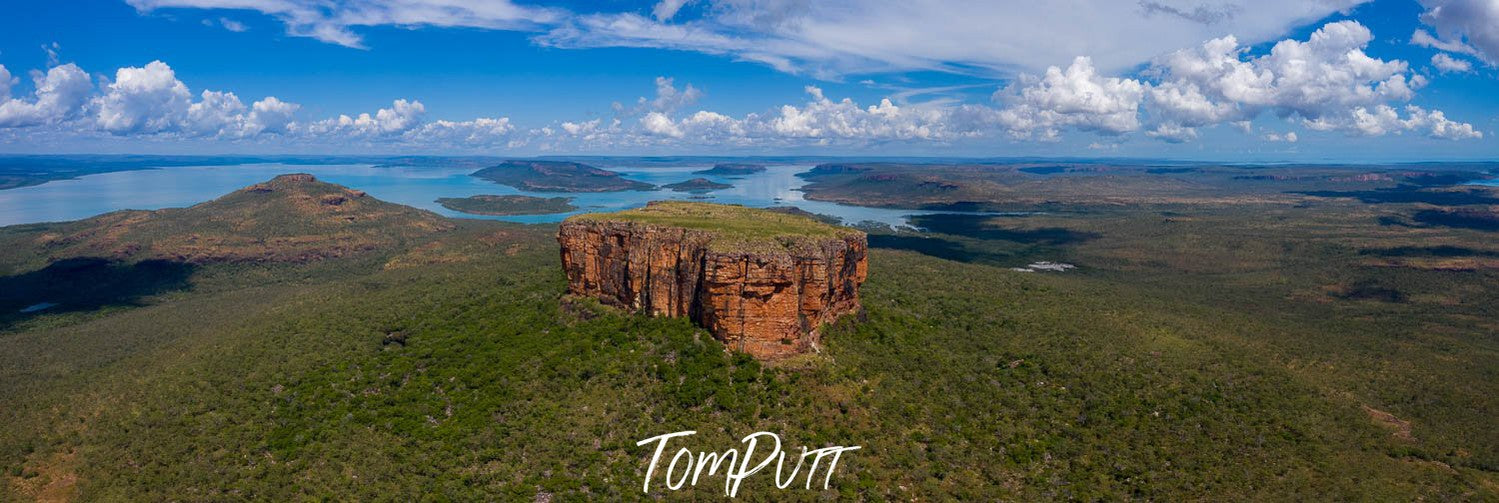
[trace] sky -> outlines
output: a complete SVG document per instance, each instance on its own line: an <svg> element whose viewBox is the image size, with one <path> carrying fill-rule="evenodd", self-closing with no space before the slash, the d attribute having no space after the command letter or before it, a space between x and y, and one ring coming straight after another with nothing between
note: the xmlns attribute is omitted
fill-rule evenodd
<svg viewBox="0 0 1499 503"><path fill-rule="evenodd" d="M587 155L806 155L1020 157L1125 157L1190 160L1363 162L1499 158L1499 0L822 0L700 0L536 2L505 0L79 0L9 3L0 19L0 153Z"/></svg>

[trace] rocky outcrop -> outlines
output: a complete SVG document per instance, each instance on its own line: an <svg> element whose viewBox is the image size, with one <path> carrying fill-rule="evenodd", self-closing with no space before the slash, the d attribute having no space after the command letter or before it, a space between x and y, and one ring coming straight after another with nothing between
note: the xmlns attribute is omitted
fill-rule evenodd
<svg viewBox="0 0 1499 503"><path fill-rule="evenodd" d="M764 359L774 359L814 350L820 341L820 327L860 308L859 289L867 274L867 239L863 233L848 231L825 236L780 236L773 240L775 246L720 246L721 235L713 231L631 221L599 219L575 219L564 222L559 229L562 262L571 294L598 298L604 303L660 316L689 317L731 348Z"/></svg>

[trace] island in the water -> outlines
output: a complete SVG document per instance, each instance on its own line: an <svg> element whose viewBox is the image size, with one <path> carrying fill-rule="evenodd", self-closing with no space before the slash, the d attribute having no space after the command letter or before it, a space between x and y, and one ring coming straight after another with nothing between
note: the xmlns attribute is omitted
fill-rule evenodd
<svg viewBox="0 0 1499 503"><path fill-rule="evenodd" d="M863 232L827 224L804 216L739 206L664 200L638 209L613 213L579 215L562 222L558 235L570 294L595 298L607 304L660 316L689 317L731 348L762 359L775 359L815 350L820 342L820 327L860 308L859 288L867 276L867 237Z"/></svg>
<svg viewBox="0 0 1499 503"><path fill-rule="evenodd" d="M546 198L522 195L476 195L463 198L440 198L435 201L447 209L469 214L495 216L529 215L561 213L578 209L571 203L572 197L558 197Z"/></svg>
<svg viewBox="0 0 1499 503"><path fill-rule="evenodd" d="M711 175L731 177L738 176L746 176L766 171L766 167L756 164L734 163L720 163L709 169L696 171L693 174Z"/></svg>
<svg viewBox="0 0 1499 503"><path fill-rule="evenodd" d="M732 185L722 183L714 182L705 178L694 178L686 181L664 185L663 187L678 192L702 193L717 190L732 188Z"/></svg>
<svg viewBox="0 0 1499 503"><path fill-rule="evenodd" d="M523 190L539 192L608 192L632 190L654 190L653 185L624 178L618 173L575 162L559 161L509 160L494 166L478 170L470 175Z"/></svg>

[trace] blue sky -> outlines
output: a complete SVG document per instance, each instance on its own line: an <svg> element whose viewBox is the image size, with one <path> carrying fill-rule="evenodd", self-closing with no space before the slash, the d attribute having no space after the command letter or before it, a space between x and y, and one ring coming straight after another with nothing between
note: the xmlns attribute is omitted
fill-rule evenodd
<svg viewBox="0 0 1499 503"><path fill-rule="evenodd" d="M8 5L0 31L0 151L20 153L407 153L521 155L745 154L1138 157L1243 161L1359 161L1496 158L1499 132L1499 2L1492 0L1076 0L1065 2L717 0L611 1L561 3L435 0L84 0Z"/></svg>

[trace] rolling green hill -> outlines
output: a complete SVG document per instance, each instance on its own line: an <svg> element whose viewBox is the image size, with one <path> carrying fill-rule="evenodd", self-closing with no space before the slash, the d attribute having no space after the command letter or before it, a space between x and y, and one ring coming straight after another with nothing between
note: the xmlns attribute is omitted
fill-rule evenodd
<svg viewBox="0 0 1499 503"><path fill-rule="evenodd" d="M68 257L91 257L124 260L156 259L193 264L216 262L303 262L358 254L366 251L397 246L404 241L452 229L454 223L434 213L378 200L364 193L320 181L307 174L287 174L195 206L151 211L118 211L71 223L14 226L0 230L0 235L23 244L0 252L12 264Z"/></svg>

